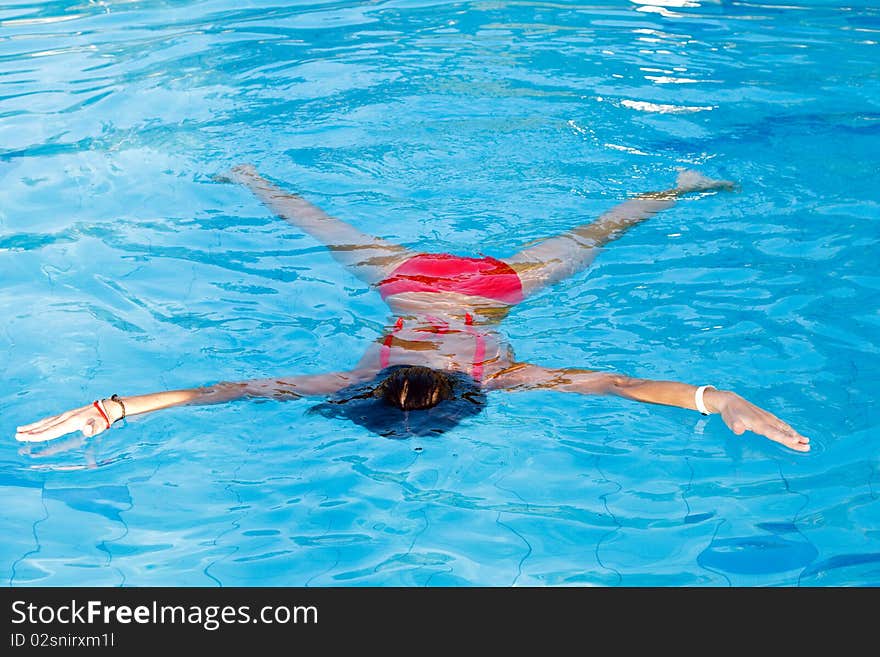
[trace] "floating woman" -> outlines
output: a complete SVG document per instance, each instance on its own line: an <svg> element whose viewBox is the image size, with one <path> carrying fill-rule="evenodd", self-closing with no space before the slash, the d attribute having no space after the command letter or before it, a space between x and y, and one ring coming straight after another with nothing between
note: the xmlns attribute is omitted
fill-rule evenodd
<svg viewBox="0 0 880 657"><path fill-rule="evenodd" d="M783 421L731 391L679 382L650 380L576 367L552 368L520 361L495 327L513 305L588 267L603 246L620 237L627 229L674 205L678 198L689 193L733 189L731 182L709 179L693 171L682 171L671 189L639 195L616 206L593 221L529 247L506 259L417 252L362 232L265 179L250 165L238 165L220 179L245 186L276 214L325 244L340 263L378 290L398 320L368 348L354 369L330 373L259 379L122 397L118 394L17 428L16 439L27 442L47 441L79 430L86 438L101 433L121 419L174 406L219 403L248 398L293 399L304 397L324 397L312 410L327 416L347 418L382 436L396 438L440 434L483 409L488 392L545 389L588 395L615 395L631 400L719 414L728 427L738 436L748 430L800 452L809 452L811 442Z"/></svg>

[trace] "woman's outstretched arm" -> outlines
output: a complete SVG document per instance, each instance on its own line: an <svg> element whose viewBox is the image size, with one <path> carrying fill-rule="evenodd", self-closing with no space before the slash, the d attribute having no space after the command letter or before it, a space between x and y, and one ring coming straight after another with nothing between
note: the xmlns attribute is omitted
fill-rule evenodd
<svg viewBox="0 0 880 657"><path fill-rule="evenodd" d="M552 369L525 363L520 363L502 371L487 381L487 385L493 389L523 390L534 389L548 389L585 394L614 395L637 401L697 410L697 386L673 381L657 381L634 378L617 374L570 368ZM711 414L720 413L725 424L739 436L747 430L762 435L791 449L803 452L810 451L810 441L774 415L760 408L733 392L708 387L703 389L702 400L706 411Z"/></svg>
<svg viewBox="0 0 880 657"><path fill-rule="evenodd" d="M176 406L217 404L245 398L270 398L280 400L296 399L300 397L331 394L352 383L373 377L374 371L354 370L345 372L277 378L258 379L240 382L223 382L205 387L165 391L133 396L101 399L97 408L94 403L37 421L17 428L16 439L23 442L38 442L47 441L69 433L80 431L87 437L99 434L124 416L128 417ZM102 411L107 413L106 420Z"/></svg>

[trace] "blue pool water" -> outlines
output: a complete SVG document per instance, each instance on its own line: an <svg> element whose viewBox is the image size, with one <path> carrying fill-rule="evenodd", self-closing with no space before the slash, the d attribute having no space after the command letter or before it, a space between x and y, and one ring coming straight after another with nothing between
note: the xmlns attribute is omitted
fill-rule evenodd
<svg viewBox="0 0 880 657"><path fill-rule="evenodd" d="M880 10L861 3L664 0L577 2L392 0L139 2L0 0L0 576L9 586L92 585L365 585L880 586L880 479L878 451L878 170L880 147ZM212 175L238 162L253 162L264 174L363 229L420 249L504 257L530 242L588 220L634 193L668 187L680 166L739 181L740 191L690 199L636 227L601 253L591 269L517 306L501 327L521 359L553 367L576 366L732 388L812 438L813 452L800 455L753 434L734 436L717 416L608 398L578 398L553 392L493 393L487 411L440 438L390 442L344 422L309 413L306 400L171 409L134 419L84 444L61 439L29 450L14 440L15 427L116 392L127 395L234 380L349 368L392 319L378 294L335 263L322 246L273 216L243 189L212 182Z"/></svg>

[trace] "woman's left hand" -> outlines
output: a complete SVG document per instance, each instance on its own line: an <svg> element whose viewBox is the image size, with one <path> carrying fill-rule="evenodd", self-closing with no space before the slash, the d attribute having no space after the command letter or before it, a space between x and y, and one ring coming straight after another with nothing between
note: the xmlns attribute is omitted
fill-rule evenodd
<svg viewBox="0 0 880 657"><path fill-rule="evenodd" d="M717 393L708 399L709 403L720 413L725 423L735 434L740 435L749 430L796 451L806 452L810 450L810 440L796 431L789 425L769 412L762 409L733 392L725 391L710 391Z"/></svg>

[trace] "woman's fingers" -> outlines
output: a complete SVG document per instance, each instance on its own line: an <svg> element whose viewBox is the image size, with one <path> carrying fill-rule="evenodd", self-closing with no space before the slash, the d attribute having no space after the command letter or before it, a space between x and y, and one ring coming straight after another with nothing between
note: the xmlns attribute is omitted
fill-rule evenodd
<svg viewBox="0 0 880 657"><path fill-rule="evenodd" d="M24 442L42 442L47 441L77 430L82 426L82 421L75 417L71 417L63 421L48 426L44 428L23 432L17 432L15 436L17 440Z"/></svg>
<svg viewBox="0 0 880 657"><path fill-rule="evenodd" d="M38 422L18 427L15 437L20 442L44 442L75 431L82 431L84 436L89 437L96 435L106 429L104 421L97 410L90 406L86 406L78 409L47 418Z"/></svg>
<svg viewBox="0 0 880 657"><path fill-rule="evenodd" d="M52 418L34 428L24 431L18 430L16 435L40 435L64 424L74 417L72 414L66 414L65 415Z"/></svg>
<svg viewBox="0 0 880 657"><path fill-rule="evenodd" d="M24 425L17 427L17 432L22 433L42 430L52 425L65 420L74 414L83 410L85 407L76 409L52 416L47 417L30 424Z"/></svg>
<svg viewBox="0 0 880 657"><path fill-rule="evenodd" d="M781 429L775 426L769 425L761 427L756 427L755 431L774 441L784 445L792 449L805 452L810 450L810 443L809 438L803 436L791 429Z"/></svg>
<svg viewBox="0 0 880 657"><path fill-rule="evenodd" d="M765 411L760 411L760 418L758 426L753 430L764 435L770 439L780 443L798 451L809 451L810 447L810 443L809 438L801 435L789 425L775 416Z"/></svg>
<svg viewBox="0 0 880 657"><path fill-rule="evenodd" d="M739 397L735 402L729 405L725 410L723 417L726 423L733 432L740 435L747 430L762 435L791 449L802 452L810 451L810 440L796 431L789 425L772 414Z"/></svg>

